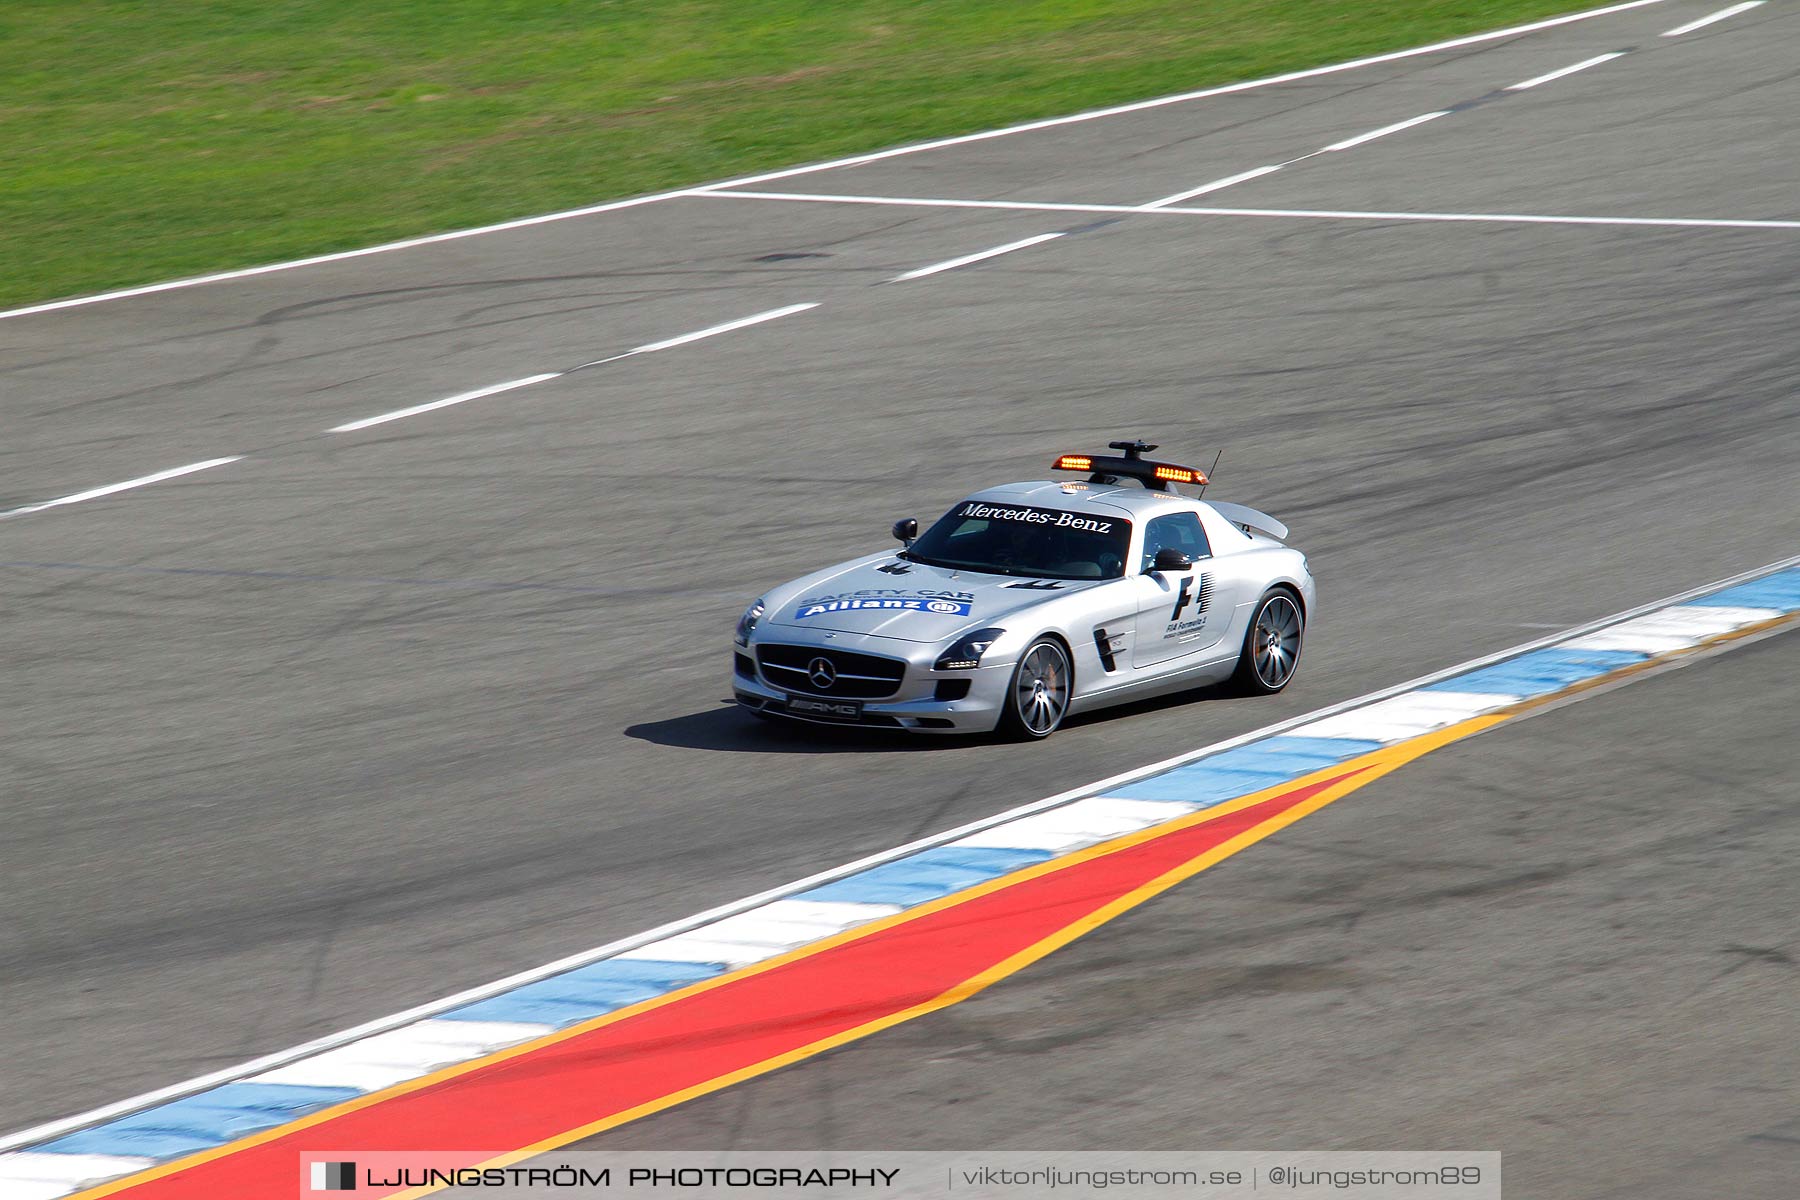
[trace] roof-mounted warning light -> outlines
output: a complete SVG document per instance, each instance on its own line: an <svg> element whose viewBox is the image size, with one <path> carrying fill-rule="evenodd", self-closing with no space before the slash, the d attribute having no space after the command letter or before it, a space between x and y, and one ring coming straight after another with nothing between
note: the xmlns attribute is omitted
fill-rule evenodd
<svg viewBox="0 0 1800 1200"><path fill-rule="evenodd" d="M1052 465L1055 470L1092 472L1090 482L1100 484L1115 484L1124 478L1138 479L1148 490L1169 491L1172 483L1196 484L1203 486L1208 482L1206 474L1196 468L1144 459L1143 454L1157 449L1156 445L1137 440L1109 442L1109 447L1123 452L1123 457L1070 454L1060 455Z"/></svg>

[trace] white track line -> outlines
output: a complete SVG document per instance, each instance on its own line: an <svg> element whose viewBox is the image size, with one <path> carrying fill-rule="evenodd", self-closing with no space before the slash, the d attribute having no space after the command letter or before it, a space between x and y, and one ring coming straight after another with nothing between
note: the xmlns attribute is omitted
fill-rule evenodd
<svg viewBox="0 0 1800 1200"><path fill-rule="evenodd" d="M1620 3L1530 23L1339 63L1252 80L931 141L730 180L473 228L402 240L369 247L37 304L0 312L0 320L307 267L625 209L725 188L749 186L804 174L834 170L902 156L1288 83L1510 38L1661 3L1668 0L1629 0Z"/></svg>
<svg viewBox="0 0 1800 1200"><path fill-rule="evenodd" d="M1323 148L1321 154L1347 150L1385 136L1449 115L1449 110L1440 110L1417 116L1398 122L1334 143Z"/></svg>
<svg viewBox="0 0 1800 1200"><path fill-rule="evenodd" d="M613 358L599 361L612 361L629 356L653 353L687 344L739 329L770 321L819 307L818 302L807 302L785 306L670 338L642 345Z"/></svg>
<svg viewBox="0 0 1800 1200"><path fill-rule="evenodd" d="M1190 199L1279 171L1287 164L1276 164L1255 168L1159 199L1142 206L1147 209L1156 209L1178 204Z"/></svg>
<svg viewBox="0 0 1800 1200"><path fill-rule="evenodd" d="M1452 110L1440 110L1404 120L1333 143L1320 149L1277 164L1259 167L1153 201L1143 207L1149 209L1167 208L1191 199L1274 173L1320 155L1347 150L1451 114ZM1508 91L1525 90L1623 56L1623 51L1603 54L1584 61L1511 86Z"/></svg>
<svg viewBox="0 0 1800 1200"><path fill-rule="evenodd" d="M327 432L336 433L353 432L404 418L529 386L561 377L562 371L539 374L491 385L464 393L350 422L332 428Z"/></svg>
<svg viewBox="0 0 1800 1200"><path fill-rule="evenodd" d="M817 307L818 303L802 303L764 312L633 348L619 354L581 364L566 371L542 373L491 385L463 393L350 422L328 429L330 433L353 432L420 414L519 389L562 377L573 371L614 362L638 355L658 352Z"/></svg>
<svg viewBox="0 0 1800 1200"><path fill-rule="evenodd" d="M1554 645L1800 564L1798 555L1548 635L1137 768L831 868L801 879L529 970L296 1046L117 1102L0 1137L0 1152L30 1145L160 1103L292 1063L586 965L716 923L868 869L959 840L1028 815L1066 806L1145 776L1157 774L1192 761L1423 688L1432 684L1538 649Z"/></svg>
<svg viewBox="0 0 1800 1200"><path fill-rule="evenodd" d="M1580 71L1596 66L1623 56L1623 51L1602 54L1539 76L1511 85L1503 90L1512 91L1527 90Z"/></svg>
<svg viewBox="0 0 1800 1200"><path fill-rule="evenodd" d="M1687 228L1800 229L1800 220L1601 217L1567 215L1400 212L1353 210L1306 210L1065 203L742 191L705 192L708 197L734 199L889 206L994 209L1021 211L1104 213L1384 221L1467 222Z"/></svg>
<svg viewBox="0 0 1800 1200"><path fill-rule="evenodd" d="M1063 232L1052 232L1031 237L989 249L909 271L893 277L886 282L896 283L925 277L996 257L1062 237Z"/></svg>
<svg viewBox="0 0 1800 1200"><path fill-rule="evenodd" d="M1091 213L1124 213L1151 211L1140 206L1096 203L1062 202L1041 202L874 196L849 194L746 191L731 190L696 193L706 198L718 198L829 203L986 209L1025 211ZM1164 209L1156 211L1183 211Z"/></svg>
<svg viewBox="0 0 1800 1200"><path fill-rule="evenodd" d="M44 502L0 512L0 519L6 519L91 500L239 461L244 456L231 456L207 460L96 488Z"/></svg>
<svg viewBox="0 0 1800 1200"><path fill-rule="evenodd" d="M1676 37L1702 28L1760 6L1764 0L1745 0L1745 2L1735 4L1701 18L1664 32L1661 37Z"/></svg>

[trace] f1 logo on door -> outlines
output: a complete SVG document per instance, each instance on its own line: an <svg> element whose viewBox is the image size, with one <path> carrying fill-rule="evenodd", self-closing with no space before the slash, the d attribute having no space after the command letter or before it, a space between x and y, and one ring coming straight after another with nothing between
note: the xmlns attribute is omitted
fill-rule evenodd
<svg viewBox="0 0 1800 1200"><path fill-rule="evenodd" d="M1193 616L1198 617L1206 612L1211 595L1211 589L1206 576L1198 573L1181 579L1174 606L1169 618L1171 626L1180 623L1184 611L1192 602L1195 606Z"/></svg>
<svg viewBox="0 0 1800 1200"><path fill-rule="evenodd" d="M1193 575L1182 578L1174 607L1170 617L1171 622L1179 621L1182 613L1192 598L1194 579Z"/></svg>
<svg viewBox="0 0 1800 1200"><path fill-rule="evenodd" d="M1231 612L1229 605L1214 613L1215 573L1195 571L1185 574L1139 575L1139 612L1131 656L1134 669L1151 668L1173 659L1201 652L1218 640L1220 614L1228 618Z"/></svg>

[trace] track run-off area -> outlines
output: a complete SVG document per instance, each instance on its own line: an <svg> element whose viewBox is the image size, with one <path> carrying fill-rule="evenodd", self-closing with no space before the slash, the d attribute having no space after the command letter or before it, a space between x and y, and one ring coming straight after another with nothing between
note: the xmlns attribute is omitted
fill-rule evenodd
<svg viewBox="0 0 1800 1200"><path fill-rule="evenodd" d="M305 1151L457 1144L518 1156L549 1147L1345 1146L1501 1148L1530 1195L1769 1194L1796 1166L1791 920L1793 652L1797 350L1794 10L1658 0L1289 76L415 242L0 314L0 379L17 450L0 499L0 581L12 619L7 894L0 1196L286 1194ZM725 629L761 587L876 544L895 516L929 517L980 483L1039 475L1052 455L1138 432L1189 458L1223 447L1216 492L1285 519L1322 583L1298 681L1269 701L1202 695L1096 716L1037 746L929 742L751 725L726 704ZM1233 1067L1227 1077L1146 1062L1172 1045Z"/></svg>

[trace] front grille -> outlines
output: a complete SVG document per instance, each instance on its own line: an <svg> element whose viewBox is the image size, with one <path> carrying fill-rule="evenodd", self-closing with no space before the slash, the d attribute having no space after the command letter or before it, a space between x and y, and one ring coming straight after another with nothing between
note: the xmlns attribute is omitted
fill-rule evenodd
<svg viewBox="0 0 1800 1200"><path fill-rule="evenodd" d="M797 693L853 699L877 699L890 696L898 691L907 665L901 660L839 650L807 646L765 644L757 647L758 663L765 680L774 686ZM836 677L829 685L821 687L811 679L812 664L818 659L827 660Z"/></svg>

